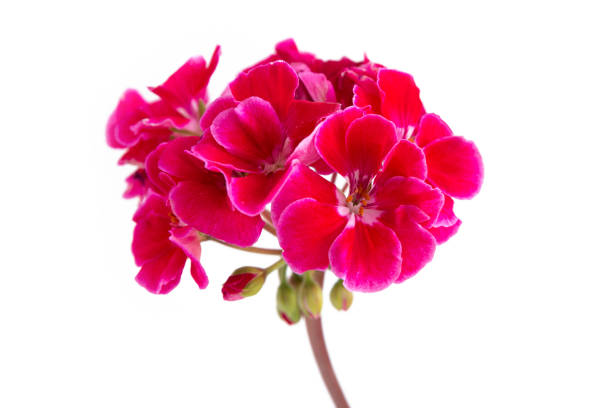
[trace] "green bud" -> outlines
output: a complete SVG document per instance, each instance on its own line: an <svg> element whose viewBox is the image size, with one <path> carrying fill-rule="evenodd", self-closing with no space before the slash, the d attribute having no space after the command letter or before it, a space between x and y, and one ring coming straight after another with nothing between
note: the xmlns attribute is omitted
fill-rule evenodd
<svg viewBox="0 0 612 408"><path fill-rule="evenodd" d="M238 300L255 295L261 290L266 278L266 270L259 268L250 266L247 266L236 269L224 284L222 288L222 292L224 299L229 301Z"/></svg>
<svg viewBox="0 0 612 408"><path fill-rule="evenodd" d="M312 318L318 318L321 312L323 299L322 290L318 283L313 280L310 273L306 272L302 283L298 289L298 301L300 308L305 316Z"/></svg>
<svg viewBox="0 0 612 408"><path fill-rule="evenodd" d="M285 281L280 283L277 292L277 311L279 315L287 324L291 325L298 322L301 317L301 313L299 309L296 289Z"/></svg>
<svg viewBox="0 0 612 408"><path fill-rule="evenodd" d="M330 292L330 299L333 306L338 310L343 310L345 311L349 309L353 301L353 294L343 286L343 279L339 279L332 288Z"/></svg>

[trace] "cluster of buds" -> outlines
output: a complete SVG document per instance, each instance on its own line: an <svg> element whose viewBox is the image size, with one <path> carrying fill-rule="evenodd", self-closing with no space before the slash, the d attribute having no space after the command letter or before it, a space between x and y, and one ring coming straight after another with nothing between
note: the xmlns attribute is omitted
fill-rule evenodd
<svg viewBox="0 0 612 408"><path fill-rule="evenodd" d="M141 268L135 279L151 293L166 294L178 285L188 259L192 278L201 290L207 287L209 279L201 261L202 243L217 243L239 250L278 256L278 261L266 268L250 266L235 269L221 289L225 300L238 300L257 294L273 271L278 271L277 312L289 324L320 315L323 302L322 277L329 269L338 279L329 292L331 304L338 310L348 310L353 300L353 292L376 292L412 277L433 259L435 249L458 231L461 222L454 212L454 200L472 198L480 189L483 178L483 162L474 143L454 134L440 116L426 111L412 76L368 60L323 60L299 50L292 39L277 44L274 54L241 71L218 98L209 101L207 88L221 55L217 46L209 63L202 57L191 58L161 85L149 88L156 97L148 101L135 90L126 91L108 121L106 136L109 146L125 150L118 163L136 166L127 180L126 198L138 198L132 247L136 264ZM264 230L278 238L279 248L262 248L254 245Z"/></svg>

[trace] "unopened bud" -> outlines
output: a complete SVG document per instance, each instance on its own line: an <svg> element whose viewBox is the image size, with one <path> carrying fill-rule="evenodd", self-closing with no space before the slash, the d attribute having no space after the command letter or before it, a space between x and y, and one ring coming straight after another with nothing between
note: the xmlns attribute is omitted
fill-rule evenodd
<svg viewBox="0 0 612 408"><path fill-rule="evenodd" d="M236 269L223 285L222 290L223 298L228 301L239 300L257 294L265 282L266 272L264 269L248 266L247 266Z"/></svg>
<svg viewBox="0 0 612 408"><path fill-rule="evenodd" d="M279 315L287 324L291 325L298 322L301 317L301 313L299 309L296 289L286 282L281 282L277 291L277 311Z"/></svg>
<svg viewBox="0 0 612 408"><path fill-rule="evenodd" d="M304 279L303 276L295 273L292 273L289 279L289 283L292 287L296 289L299 288Z"/></svg>
<svg viewBox="0 0 612 408"><path fill-rule="evenodd" d="M345 311L349 309L353 301L353 295L350 291L345 288L343 284L343 280L340 279L335 283L330 292L330 299L333 306L338 310L343 310Z"/></svg>
<svg viewBox="0 0 612 408"><path fill-rule="evenodd" d="M323 298L322 294L322 290L318 283L313 280L309 272L307 272L301 285L298 290L298 302L301 309L305 316L312 318L319 318L322 307L322 302Z"/></svg>

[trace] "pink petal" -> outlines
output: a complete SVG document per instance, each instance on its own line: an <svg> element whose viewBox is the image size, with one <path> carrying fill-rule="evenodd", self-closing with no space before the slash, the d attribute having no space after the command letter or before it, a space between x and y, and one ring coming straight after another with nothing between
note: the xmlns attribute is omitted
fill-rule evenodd
<svg viewBox="0 0 612 408"><path fill-rule="evenodd" d="M375 80L368 77L361 77L353 72L351 72L351 76L355 82L353 90L354 93L353 100L354 105L363 108L369 107L372 112L379 113L381 112L381 93Z"/></svg>
<svg viewBox="0 0 612 408"><path fill-rule="evenodd" d="M337 194L341 194L334 185L299 162L295 162L290 169L286 180L275 199L272 201L271 212L273 221L276 226L285 208L294 202L304 198L311 198L321 203L333 205L337 205L339 201Z"/></svg>
<svg viewBox="0 0 612 408"><path fill-rule="evenodd" d="M173 250L164 253L144 264L137 275L136 280L139 284L154 294L167 294L177 286L180 281L181 275L187 258L181 249L175 247Z"/></svg>
<svg viewBox="0 0 612 408"><path fill-rule="evenodd" d="M454 205L453 199L449 196L445 194L444 197L444 204L439 214L437 219L432 226L438 227L443 226L445 227L453 225L457 222L458 219L454 213L453 209Z"/></svg>
<svg viewBox="0 0 612 408"><path fill-rule="evenodd" d="M230 201L221 178L220 184L191 181L183 181L171 190L169 198L172 210L181 221L203 233L232 244L243 246L249 246L256 242L260 235L264 224L261 217L251 217L244 214L235 209Z"/></svg>
<svg viewBox="0 0 612 408"><path fill-rule="evenodd" d="M170 251L173 247L169 240L170 219L167 217L155 215L150 215L138 221L134 229L132 245L132 251L137 265L142 266L147 262L159 256L159 254Z"/></svg>
<svg viewBox="0 0 612 408"><path fill-rule="evenodd" d="M437 244L441 244L445 242L458 232L457 231L461 225L462 221L458 219L455 223L449 226L431 227L427 230L436 238Z"/></svg>
<svg viewBox="0 0 612 408"><path fill-rule="evenodd" d="M254 173L260 171L260 167L256 164L233 155L226 150L221 146L211 137L207 137L206 131L202 138L191 150L193 156L205 162L207 168L213 170L213 169L228 168L242 172Z"/></svg>
<svg viewBox="0 0 612 408"><path fill-rule="evenodd" d="M270 103L258 97L251 97L241 102L236 108L224 111L217 116L211 126L211 132L216 141L230 153L245 160L263 164L273 160L273 155L278 154L284 141L281 131L280 122Z"/></svg>
<svg viewBox="0 0 612 408"><path fill-rule="evenodd" d="M427 214L429 218L428 226L436 220L444 202L444 198L441 191L432 187L421 180L411 177L393 177L384 183L384 185L377 185L373 193L374 197L372 206L373 205L377 208L385 210L393 210L403 205L413 205L417 207Z"/></svg>
<svg viewBox="0 0 612 408"><path fill-rule="evenodd" d="M389 228L377 221L371 224L367 224L357 219L347 226L333 243L330 249L329 254L332 270L339 278L344 279L344 285L349 290L365 292L373 292L386 288L397 279L401 271L401 244L394 232Z"/></svg>
<svg viewBox="0 0 612 408"><path fill-rule="evenodd" d="M410 177L418 178L424 180L427 172L425 156L422 150L412 142L405 140L401 140L393 147L385 159L382 171L377 177L376 184L383 183L390 178L397 176Z"/></svg>
<svg viewBox="0 0 612 408"><path fill-rule="evenodd" d="M364 112L357 108L351 107L328 116L316 129L314 134L315 140L315 146L321 157L329 166L340 174L344 176L348 173L349 165L347 158L346 141L346 133L349 126L353 121L364 116Z"/></svg>
<svg viewBox="0 0 612 408"><path fill-rule="evenodd" d="M132 126L143 119L147 117L147 103L140 95L137 91L128 88L122 96L115 109L108 120L106 130L106 140L109 146L115 148L123 148L133 145L138 139L139 135L132 130Z"/></svg>
<svg viewBox="0 0 612 408"><path fill-rule="evenodd" d="M474 197L480 189L483 179L483 163L479 151L474 143L458 136L448 136L434 141L426 146L424 150L428 168L428 179L447 194L453 197L466 199Z"/></svg>
<svg viewBox="0 0 612 408"><path fill-rule="evenodd" d="M150 216L158 216L165 217L169 219L169 209L165 197L162 196L153 192L149 192L143 201L139 206L132 219L134 222L138 222L143 219Z"/></svg>
<svg viewBox="0 0 612 408"><path fill-rule="evenodd" d="M445 122L437 115L429 113L424 115L421 119L418 132L415 138L415 142L420 146L423 147L437 139L448 136L452 136L453 134L451 130Z"/></svg>
<svg viewBox="0 0 612 408"><path fill-rule="evenodd" d="M187 227L180 227L171 229L171 235L170 240L181 249L186 256L191 260L191 273L192 277L200 289L205 289L208 285L208 278L200 262L201 251L200 238L198 233L195 229Z"/></svg>
<svg viewBox="0 0 612 408"><path fill-rule="evenodd" d="M235 207L245 214L253 216L262 212L267 204L271 202L277 194L289 173L287 169L268 174L249 174L243 177L233 177L229 186L229 195Z"/></svg>
<svg viewBox="0 0 612 408"><path fill-rule="evenodd" d="M316 102L336 102L335 92L333 86L324 74L309 72L311 71L305 71L298 75L300 79L307 91L311 99Z"/></svg>
<svg viewBox="0 0 612 408"><path fill-rule="evenodd" d="M329 263L328 254L331 244L341 232L349 219L340 215L336 206L318 202L311 198L306 198L294 202L286 208L277 224L279 242L283 250L283 255L293 271L301 273L307 270L316 269L325 270Z"/></svg>
<svg viewBox="0 0 612 408"><path fill-rule="evenodd" d="M140 168L134 172L126 179L127 187L123 195L124 198L128 199L136 197L144 197L146 193L149 183L144 169Z"/></svg>
<svg viewBox="0 0 612 408"><path fill-rule="evenodd" d="M397 235L402 247L402 265L401 272L395 282L399 283L413 276L429 262L433 259L436 246L436 241L433 235L420 225L414 221L414 208L410 206L402 206L396 210L393 225L389 225Z"/></svg>
<svg viewBox="0 0 612 408"><path fill-rule="evenodd" d="M243 100L253 96L259 97L271 103L271 104L280 118L285 117L298 85L298 79L297 75L290 65L282 61L276 61L264 65L258 66L245 73L241 73L230 85L232 95L238 100Z"/></svg>
<svg viewBox="0 0 612 408"><path fill-rule="evenodd" d="M149 180L154 190L161 195L166 195L171 188L175 185L175 181L170 176L159 169L159 161L167 144L168 143L162 143L152 152L148 155L145 161L145 169Z"/></svg>
<svg viewBox="0 0 612 408"><path fill-rule="evenodd" d="M347 158L349 169L349 177L352 189L358 185L366 186L369 182L378 172L381 167L383 160L397 141L397 137L394 125L389 121L378 115L368 115L354 120L349 126L346 133L346 140Z"/></svg>
<svg viewBox="0 0 612 408"><path fill-rule="evenodd" d="M179 137L165 144L161 151L158 162L159 169L169 174L176 180L195 179L199 178L204 171L204 166L201 162L197 162L192 156L187 154L186 151L191 149L194 144L198 142L199 138L195 137Z"/></svg>
<svg viewBox="0 0 612 408"><path fill-rule="evenodd" d="M170 132L165 129L156 129L154 130L150 130L142 131L140 134L139 140L126 151L119 161L120 165L126 164L143 165L147 156L160 144L169 140L170 138Z"/></svg>
<svg viewBox="0 0 612 408"><path fill-rule="evenodd" d="M207 66L205 59L201 56L193 57L190 59L173 74L161 85L150 90L176 108L182 108L191 113L197 113L197 106L192 103L198 100L207 101L207 86L212 75L218 63L221 48L217 46L211 59L210 65Z"/></svg>
<svg viewBox="0 0 612 408"><path fill-rule="evenodd" d="M409 138L418 125L421 118L425 111L419 96L420 92L411 75L398 71L386 69L381 69L378 74L378 84L382 92L381 105L381 111L382 115L394 122L397 127L400 138Z"/></svg>
<svg viewBox="0 0 612 408"><path fill-rule="evenodd" d="M234 99L232 96L223 96L216 99L207 106L205 111L200 121L200 125L201 129L206 129L211 126L212 123L218 114L228 109L235 108L238 103Z"/></svg>
<svg viewBox="0 0 612 408"><path fill-rule="evenodd" d="M287 136L291 141L293 146L297 145L305 138L312 133L318 123L324 118L335 112L340 108L339 104L322 102L314 102L295 100L290 104L286 119L283 124Z"/></svg>

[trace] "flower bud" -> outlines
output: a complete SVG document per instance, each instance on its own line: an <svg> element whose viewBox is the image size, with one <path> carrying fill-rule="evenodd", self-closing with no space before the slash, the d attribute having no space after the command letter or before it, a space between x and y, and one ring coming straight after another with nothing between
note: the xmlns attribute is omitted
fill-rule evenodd
<svg viewBox="0 0 612 408"><path fill-rule="evenodd" d="M323 298L322 294L322 290L318 283L313 280L309 272L307 272L302 283L298 289L298 302L301 309L305 316L312 318L319 318L322 307L322 302Z"/></svg>
<svg viewBox="0 0 612 408"><path fill-rule="evenodd" d="M265 282L266 274L266 270L256 267L247 266L236 269L223 285L222 290L223 298L228 301L239 300L257 294Z"/></svg>
<svg viewBox="0 0 612 408"><path fill-rule="evenodd" d="M277 311L279 315L287 324L291 325L298 322L301 317L301 313L299 309L297 297L297 291L291 285L286 282L281 282L277 291Z"/></svg>
<svg viewBox="0 0 612 408"><path fill-rule="evenodd" d="M289 279L289 284L294 288L297 290L303 281L303 276L295 273L292 273Z"/></svg>
<svg viewBox="0 0 612 408"><path fill-rule="evenodd" d="M345 311L349 309L353 301L353 294L343 286L343 279L339 279L332 288L330 292L330 299L333 306L338 310L343 310Z"/></svg>

